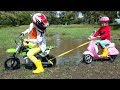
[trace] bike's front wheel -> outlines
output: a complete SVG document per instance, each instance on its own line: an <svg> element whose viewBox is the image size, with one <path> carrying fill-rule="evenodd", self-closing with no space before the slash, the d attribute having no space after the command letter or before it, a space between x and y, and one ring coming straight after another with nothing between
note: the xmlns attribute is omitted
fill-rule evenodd
<svg viewBox="0 0 120 90"><path fill-rule="evenodd" d="M8 58L4 63L4 68L7 70L15 70L20 68L20 60L18 58L10 57L12 58Z"/></svg>

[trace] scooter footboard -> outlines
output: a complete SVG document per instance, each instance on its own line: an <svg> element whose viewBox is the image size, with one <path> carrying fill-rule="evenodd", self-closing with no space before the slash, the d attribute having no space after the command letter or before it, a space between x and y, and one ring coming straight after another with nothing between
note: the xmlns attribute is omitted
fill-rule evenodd
<svg viewBox="0 0 120 90"><path fill-rule="evenodd" d="M89 51L86 51L82 54L84 55L89 54L93 57L95 56Z"/></svg>

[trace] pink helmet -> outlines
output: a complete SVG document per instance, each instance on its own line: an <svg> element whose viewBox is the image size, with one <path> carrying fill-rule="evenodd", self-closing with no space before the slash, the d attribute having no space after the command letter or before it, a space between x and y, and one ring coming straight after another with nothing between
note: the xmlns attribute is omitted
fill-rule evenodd
<svg viewBox="0 0 120 90"><path fill-rule="evenodd" d="M109 22L109 20L110 22L109 17L103 16L105 17L102 17L98 20L101 22Z"/></svg>

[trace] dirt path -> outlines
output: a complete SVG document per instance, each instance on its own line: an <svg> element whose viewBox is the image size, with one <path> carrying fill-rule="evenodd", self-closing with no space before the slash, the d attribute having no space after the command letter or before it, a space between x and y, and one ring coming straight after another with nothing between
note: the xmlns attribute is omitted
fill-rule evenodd
<svg viewBox="0 0 120 90"><path fill-rule="evenodd" d="M23 68L19 69L20 70L10 71L2 71L4 72L0 74L0 78L3 79L32 79L30 78L35 79L35 78L38 79L120 79L120 57L118 57L114 62L104 61L103 62L99 61L95 61L92 63L87 65L84 63L75 64L71 63L71 64L69 63L68 65L68 63L63 65L63 64L57 66L53 68L46 69L46 72L43 73L37 76L33 75L31 70L27 70Z"/></svg>

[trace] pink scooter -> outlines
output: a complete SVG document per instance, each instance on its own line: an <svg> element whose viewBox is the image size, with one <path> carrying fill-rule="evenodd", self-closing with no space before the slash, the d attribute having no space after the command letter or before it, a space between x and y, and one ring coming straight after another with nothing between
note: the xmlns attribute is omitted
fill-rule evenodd
<svg viewBox="0 0 120 90"><path fill-rule="evenodd" d="M96 37L90 36L91 37L87 39L91 40L87 48L87 49L83 54L83 63L84 61L87 65L88 64L92 63L93 60L106 60L106 59L110 61L111 62L113 62L119 53L119 51L115 48L115 44L114 43L110 43L112 44L106 46L108 50L109 54L108 57L103 57L105 58L101 57L99 56L101 55L98 55L99 50L98 49L98 44L95 44L94 39L95 41Z"/></svg>

